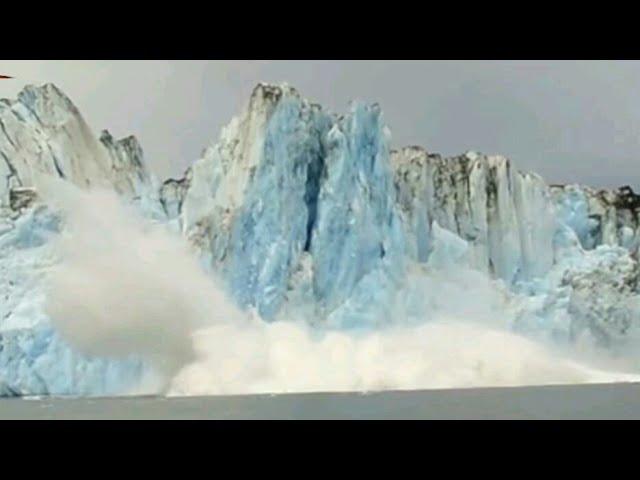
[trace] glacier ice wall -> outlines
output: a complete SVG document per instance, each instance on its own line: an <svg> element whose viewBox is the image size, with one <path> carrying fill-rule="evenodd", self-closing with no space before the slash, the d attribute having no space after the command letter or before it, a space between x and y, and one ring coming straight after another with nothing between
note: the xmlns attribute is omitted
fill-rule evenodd
<svg viewBox="0 0 640 480"><path fill-rule="evenodd" d="M81 187L98 186L112 188L129 200L136 202L152 216L158 214L153 193L155 181L145 167L141 148L133 136L117 141L106 131L96 138L72 102L55 86L49 84L42 87L26 87L16 101L0 100L0 170L5 179L0 182L0 341L0 395L73 394L112 394L124 392L138 384L143 372L143 365L137 360L112 361L84 357L75 353L54 331L44 310L44 282L51 267L59 261L51 241L64 229L61 217L44 202L38 187L39 179L49 177L63 179Z"/></svg>
<svg viewBox="0 0 640 480"><path fill-rule="evenodd" d="M508 159L498 156L485 156L470 152L460 157L446 158L431 154L419 147L409 147L393 153L393 161L395 168L397 196L408 230L411 256L419 261L425 261L429 254L430 225L435 222L471 243L473 266L503 280L508 283L544 275L553 264L553 239L556 223L553 205L543 180L537 175L514 172Z"/></svg>
<svg viewBox="0 0 640 480"><path fill-rule="evenodd" d="M569 185L565 186L551 186L550 191L557 206L558 215L561 220L575 231L583 247L591 250L599 245L610 245L623 247L635 255L640 243L640 196L636 195L630 187L626 186L616 190L599 190L578 185Z"/></svg>
<svg viewBox="0 0 640 480"><path fill-rule="evenodd" d="M212 268L222 271L229 280L229 288L242 305L255 307L264 318L275 318L282 307L302 289L313 304L313 321L336 326L373 326L391 318L387 309L405 279L406 262L427 262L432 249L431 231L434 221L470 243L470 265L510 284L544 275L554 263L554 237L558 222L551 193L539 175L514 172L507 158L470 153L456 158L442 158L416 146L390 152L389 134L377 105L354 104L346 115L335 116L304 100L290 87L259 85L254 91L247 109L224 130L219 142L207 150L182 179L166 181L161 194L168 215L179 218L185 235L209 257ZM304 279L295 273L307 269Z"/></svg>
<svg viewBox="0 0 640 480"><path fill-rule="evenodd" d="M220 140L179 179L165 182L161 196L170 216L178 220L185 235L199 248L209 265L226 276L230 290L244 307L255 307L264 318L290 317L295 306L305 304L305 317L312 323L336 327L369 327L396 320L389 309L414 288L405 273L412 262L432 268L437 259L432 257L436 242L448 235L436 233L438 228L452 233L466 243L465 264L500 281L516 295L522 295L519 329L541 330L564 339L575 336L576 325L587 323L593 331L599 329L583 308L576 308L578 287L567 278L589 271L594 280L635 261L638 245L638 197L628 188L612 191L597 191L583 186L548 186L539 175L514 170L508 158L471 153L447 159L416 146L389 151L389 135L377 105L354 104L346 115L335 116L310 103L288 86L259 85L254 91L247 109L224 130ZM439 261L460 250L455 241L447 241L452 250L440 246ZM614 304L613 292L603 292L605 304ZM636 295L630 287L620 294L626 297Z"/></svg>
<svg viewBox="0 0 640 480"><path fill-rule="evenodd" d="M247 111L225 129L220 142L206 152L203 158L194 164L184 179L165 182L163 202L170 214L180 213L185 234L210 257L213 268L223 271L230 289L241 305L255 308L262 317L269 319L275 316L291 291L301 286L291 284L293 273L301 267L302 258L307 257L312 271L311 288L319 317L325 317L358 292L369 296L376 291L365 283L399 275L402 269L404 238L393 194L393 175L389 161L388 137L377 106L354 105L348 115L338 118L307 102L292 88L261 85L253 92ZM375 310L369 301L363 301L359 308ZM334 322L343 322L334 314Z"/></svg>
<svg viewBox="0 0 640 480"><path fill-rule="evenodd" d="M136 358L116 361L79 356L53 331L43 307L43 282L58 259L50 241L65 230L63 218L47 204L38 183L41 176L58 178L81 187L111 187L146 216L180 231L198 253L205 268L221 276L236 304L268 321L299 318L318 328L352 330L423 322L437 315L442 292L471 290L500 304L489 310L520 332L570 343L588 334L604 345L633 345L637 338L639 217L640 199L626 186L614 192L575 185L549 186L537 174L517 172L507 158L471 152L447 159L418 147L390 150L390 134L378 105L354 103L344 115L336 115L306 100L292 87L260 84L255 88L244 111L224 128L219 139L181 177L158 184L145 167L142 150L134 137L116 140L106 131L96 138L72 102L53 85L26 88L15 101L0 101L0 227L0 395L122 393L139 383L147 368ZM454 314L465 317L475 314L461 302Z"/></svg>
<svg viewBox="0 0 640 480"><path fill-rule="evenodd" d="M5 179L0 186L0 207L8 208L13 193L26 188L33 188L38 174L51 175L66 179L78 185L108 185L125 194L133 195L137 187L150 181L149 176L143 164L141 148L133 137L117 141L105 130L99 139L95 137L75 106L61 91L51 84L40 87L29 86L20 92L16 101L0 100L0 158L0 170Z"/></svg>

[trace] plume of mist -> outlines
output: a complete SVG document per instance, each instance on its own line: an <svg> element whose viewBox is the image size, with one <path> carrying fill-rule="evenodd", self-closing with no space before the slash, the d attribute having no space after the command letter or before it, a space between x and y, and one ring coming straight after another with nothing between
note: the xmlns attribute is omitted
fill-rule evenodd
<svg viewBox="0 0 640 480"><path fill-rule="evenodd" d="M185 241L159 226L148 223L109 190L83 191L65 182L46 182L38 187L47 201L63 213L66 226L59 240L61 262L50 275L46 309L59 333L78 350L89 355L108 357L140 356L152 362L164 380L163 390L175 395L310 391L353 391L623 381L633 378L629 375L601 372L555 354L542 345L500 328L508 314L500 309L500 293L490 294L488 283L476 281L476 277L450 272L433 273L424 283L425 297L435 304L427 323L416 326L399 326L362 334L333 331L318 334L302 321L282 321L267 323L238 311L211 277L204 273Z"/></svg>
<svg viewBox="0 0 640 480"><path fill-rule="evenodd" d="M161 226L148 223L130 207L123 204L116 194L107 190L84 191L66 182L49 181L38 186L49 203L63 214L65 228L57 243L62 260L51 273L48 285L46 309L59 333L72 345L84 354L107 357L120 357L135 355L150 361L168 379L181 367L195 359L191 333L197 328L238 314L224 299L221 292L202 270L184 242Z"/></svg>

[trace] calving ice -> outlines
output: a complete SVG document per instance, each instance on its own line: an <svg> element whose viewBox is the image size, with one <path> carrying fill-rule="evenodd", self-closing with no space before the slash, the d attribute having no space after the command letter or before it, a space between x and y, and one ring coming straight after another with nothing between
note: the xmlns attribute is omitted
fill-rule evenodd
<svg viewBox="0 0 640 480"><path fill-rule="evenodd" d="M580 186L549 186L538 175L518 172L507 158L470 153L447 159L417 146L391 150L391 135L378 105L354 103L344 115L336 115L305 99L292 87L259 84L254 90L246 107L181 178L158 182L146 168L140 146L133 137L117 141L106 131L97 139L70 100L54 86L27 87L15 101L0 101L0 167L6 180L0 187L0 291L3 295L0 325L0 393L7 395L57 394L88 395L163 392L173 394L389 389L602 381L634 378L610 370L636 371L638 299L638 197L629 189L599 191Z"/></svg>

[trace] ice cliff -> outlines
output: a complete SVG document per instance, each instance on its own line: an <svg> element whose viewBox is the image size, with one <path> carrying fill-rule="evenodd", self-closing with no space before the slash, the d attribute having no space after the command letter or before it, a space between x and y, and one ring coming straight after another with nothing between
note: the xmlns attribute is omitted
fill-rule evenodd
<svg viewBox="0 0 640 480"><path fill-rule="evenodd" d="M55 258L48 241L63 228L56 214L39 201L34 179L38 175L56 176L80 186L109 185L125 198L141 203L147 213L176 227L195 248L207 269L223 278L227 290L241 308L254 310L266 321L300 318L319 328L366 329L416 320L425 322L437 299L429 298L429 280L434 271L472 271L489 279L497 290L504 291L514 318L511 327L526 334L549 336L568 343L585 334L606 345L634 342L637 319L637 253L639 245L638 197L627 186L617 191L599 191L578 185L550 186L536 174L518 172L507 158L470 152L448 159L415 146L394 150L379 106L354 103L345 115L336 115L308 101L290 86L257 85L246 107L181 178L167 180L158 187L145 167L141 148L133 137L117 141L107 132L96 138L71 102L55 86L27 87L15 101L0 100L0 164L5 180L0 187L0 339L0 394L115 394L139 380L143 366L135 360L118 362L78 357L52 332L42 306L41 284Z"/></svg>
<svg viewBox="0 0 640 480"><path fill-rule="evenodd" d="M138 362L111 362L98 359L85 359L71 351L52 330L43 309L43 280L51 266L58 260L50 244L50 239L61 231L61 218L38 198L37 176L48 176L63 179L81 187L96 185L111 187L131 201L148 193L154 182L144 165L142 151L134 137L116 140L106 131L96 138L73 103L55 86L49 84L42 87L26 87L16 101L0 100L0 169L3 179L0 186L0 395L118 393L133 379L138 379L141 367Z"/></svg>
<svg viewBox="0 0 640 480"><path fill-rule="evenodd" d="M594 271L595 279L615 266L597 261L602 257L623 263L634 262L638 230L636 196L628 189L598 192L582 186L548 186L538 174L518 172L507 158L470 152L448 159L417 146L390 151L389 134L377 105L354 104L346 115L335 116L302 98L292 87L260 85L255 89L245 112L230 123L216 143L180 179L166 181L161 192L167 215L178 220L186 237L203 252L212 268L225 273L230 289L243 306L256 308L264 319L276 318L281 310L291 315L290 304L314 305L305 315L318 323L336 326L370 326L394 321L387 310L401 291L414 288L407 279L409 264L428 264L438 239L441 251L465 250L465 264L505 284L516 294L524 293L527 313L532 314L531 297L560 291L561 277L577 263ZM455 233L445 242L433 230ZM566 312L562 301L553 312Z"/></svg>
<svg viewBox="0 0 640 480"><path fill-rule="evenodd" d="M185 235L209 256L212 268L223 272L235 297L241 305L256 308L262 317L272 319L295 289L311 289L317 318L324 318L338 312L349 298L374 292L367 283L385 282L399 275L402 269L403 235L400 217L394 203L392 170L389 161L388 139L378 106L357 105L344 117L335 117L303 99L293 88L260 85L254 91L245 114L235 119L223 132L220 142L208 149L202 159L195 163L183 180L165 182L163 199L169 215L178 213ZM306 266L314 273L301 284L292 284L293 274Z"/></svg>

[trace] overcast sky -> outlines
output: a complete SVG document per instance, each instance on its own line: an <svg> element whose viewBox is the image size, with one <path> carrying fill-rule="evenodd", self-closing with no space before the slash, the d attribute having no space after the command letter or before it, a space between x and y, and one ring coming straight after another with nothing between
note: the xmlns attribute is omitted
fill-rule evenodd
<svg viewBox="0 0 640 480"><path fill-rule="evenodd" d="M148 164L162 177L180 174L219 134L220 128L243 108L254 85L259 82L286 82L296 87L303 96L337 112L345 111L351 99L380 103L393 136L393 146L420 145L433 152L449 155L471 150L508 155L519 170L534 170L551 182L580 182L597 186L640 185L639 157L640 149L640 62L632 61L204 61L0 61L0 74L15 76L16 80L0 80L0 97L13 98L25 84L55 83L73 100L96 133L106 128L118 137L135 134L143 146Z"/></svg>

